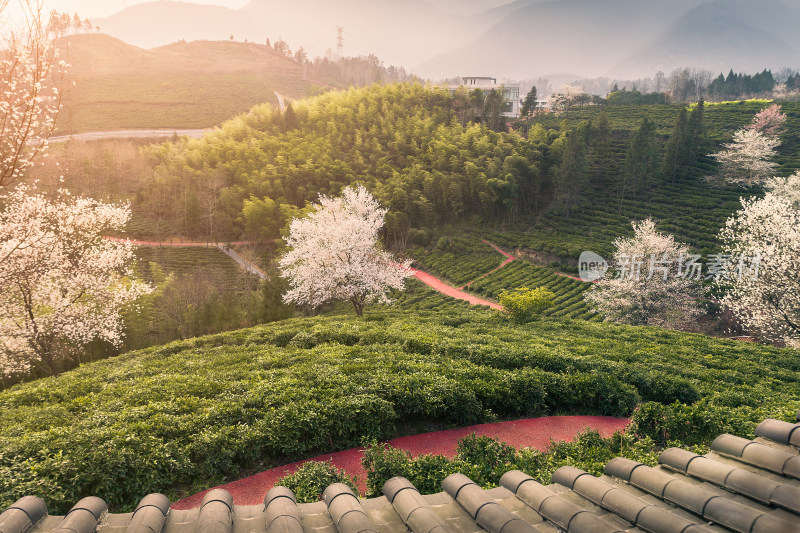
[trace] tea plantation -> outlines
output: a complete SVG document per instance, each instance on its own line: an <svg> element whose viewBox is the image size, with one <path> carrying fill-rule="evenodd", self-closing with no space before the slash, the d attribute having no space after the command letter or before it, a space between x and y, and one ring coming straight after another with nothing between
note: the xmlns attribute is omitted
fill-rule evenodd
<svg viewBox="0 0 800 533"><path fill-rule="evenodd" d="M381 439L449 426L460 426L499 419L572 413L633 416L638 437L650 437L660 445L677 440L701 445L722 431L750 434L758 421L770 416L787 419L800 407L800 361L793 351L669 331L549 318L524 326L510 324L496 312L453 307L445 314L410 308L415 295L409 294L398 309L372 308L363 319L343 315L290 320L243 330L168 344L85 365L62 375L19 385L0 393L0 506L7 506L22 495L34 493L47 500L52 513L64 512L78 499L90 493L104 498L113 509L131 509L145 493L164 490L173 498L241 476L245 472L359 444L365 439Z"/></svg>
<svg viewBox="0 0 800 533"><path fill-rule="evenodd" d="M539 216L521 220L499 232L486 228L480 235L507 249L520 248L549 254L562 259L576 260L583 250L591 250L605 256L610 255L614 238L631 235L630 221L652 217L657 221L659 229L673 234L679 241L687 243L704 256L715 252L719 245L717 235L725 220L741 208L739 198L759 194L759 190L721 189L712 187L705 182L704 177L715 173L716 165L706 154L715 152L722 143L729 142L734 131L747 125L759 111L769 104L765 101L744 101L740 102L706 103L701 156L691 169L691 177L679 182L659 181L651 191L634 195L620 201L613 192L612 187L593 187L585 194L570 217L557 208ZM682 105L613 105L575 107L566 117L547 114L538 115L525 126L538 125L548 129L563 130L588 120L597 125L603 116L607 118L612 135L609 159L613 172L625 172L623 165L632 136L644 118L654 122L662 158L664 145L670 135ZM793 102L780 102L787 119L776 159L779 175L788 175L800 168L800 104Z"/></svg>

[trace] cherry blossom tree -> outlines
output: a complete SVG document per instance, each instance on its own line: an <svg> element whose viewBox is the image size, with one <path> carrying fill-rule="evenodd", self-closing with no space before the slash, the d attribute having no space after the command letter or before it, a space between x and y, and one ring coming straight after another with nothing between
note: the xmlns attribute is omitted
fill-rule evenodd
<svg viewBox="0 0 800 533"><path fill-rule="evenodd" d="M788 177L774 177L767 180L765 184L765 189L786 200L793 205L794 209L800 209L800 171L798 171Z"/></svg>
<svg viewBox="0 0 800 533"><path fill-rule="evenodd" d="M390 289L403 289L405 278L411 275L410 262L399 263L387 252L380 249L377 240L387 212L362 185L357 188L346 188L338 199L320 195L319 204L314 206L315 210L305 218L294 219L291 223L287 243L291 249L280 261L283 276L288 279L292 288L283 296L285 302L317 307L330 300L344 300L352 303L358 316L362 315L365 304L375 301L388 302L387 294Z"/></svg>
<svg viewBox="0 0 800 533"><path fill-rule="evenodd" d="M766 135L755 129L743 129L735 132L733 142L724 145L725 149L711 156L720 163L720 169L717 175L709 179L713 183L722 183L747 187L751 187L763 183L774 171L777 165L773 160L776 153L775 148L781 143L776 137Z"/></svg>
<svg viewBox="0 0 800 533"><path fill-rule="evenodd" d="M147 284L129 279L125 265L134 257L130 242L104 239L104 233L122 229L130 215L130 207L107 204L90 199L70 196L64 191L52 199L21 186L0 198L4 208L0 213L0 373L7 376L26 372L36 367L49 374L58 373L61 360L71 358L88 342L98 339L117 345L121 344L123 327L120 311L123 307L151 290Z"/></svg>
<svg viewBox="0 0 800 533"><path fill-rule="evenodd" d="M748 129L757 131L767 136L777 137L783 130L787 117L781 110L780 104L773 104L757 113L752 122L747 128Z"/></svg>
<svg viewBox="0 0 800 533"><path fill-rule="evenodd" d="M59 60L58 52L42 19L41 0L19 0L25 19L21 24L22 28L16 32L9 29L14 25L8 18L7 7L9 3L5 0L0 3L0 20L7 32L0 39L0 188L19 181L25 172L33 163L33 159L47 148L48 138L54 129L58 112L61 106L60 88L67 64Z"/></svg>
<svg viewBox="0 0 800 533"><path fill-rule="evenodd" d="M718 175L708 178L714 184L727 184L750 187L763 184L768 177L772 175L777 165L773 160L776 154L775 150L780 144L779 136L786 120L786 115L782 113L780 105L774 104L757 113L750 125L734 133L733 142L724 145L725 149L711 156L721 164Z"/></svg>
<svg viewBox="0 0 800 533"><path fill-rule="evenodd" d="M594 311L604 316L606 321L635 325L647 325L674 328L683 327L700 314L701 310L697 299L700 274L699 256L691 255L688 247L675 241L673 236L656 231L654 220L648 219L640 222L633 222L634 236L630 238L619 238L614 242L616 249L612 262L613 270L597 281L593 287L583 295Z"/></svg>
<svg viewBox="0 0 800 533"><path fill-rule="evenodd" d="M561 86L558 92L551 94L548 100L548 107L553 111L557 113L567 113L572 106L585 94L583 88L580 86L566 84Z"/></svg>
<svg viewBox="0 0 800 533"><path fill-rule="evenodd" d="M721 302L729 308L747 329L770 341L781 341L800 349L800 257L800 171L787 178L775 178L767 182L767 192L764 198L742 199L742 210L727 221L721 232L724 254L730 256L732 265L745 264L747 268L729 268L717 283L727 291Z"/></svg>

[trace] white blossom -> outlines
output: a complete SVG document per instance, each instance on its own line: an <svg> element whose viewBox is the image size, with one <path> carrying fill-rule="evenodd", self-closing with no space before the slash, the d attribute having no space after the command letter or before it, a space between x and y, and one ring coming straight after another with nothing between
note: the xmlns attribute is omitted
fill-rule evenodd
<svg viewBox="0 0 800 533"><path fill-rule="evenodd" d="M551 94L548 100L548 108L555 112L563 112L568 111L570 107L574 104L585 94L583 87L569 84L566 84L561 86L558 92Z"/></svg>
<svg viewBox="0 0 800 533"><path fill-rule="evenodd" d="M724 253L734 256L759 258L757 276L739 276L734 273L719 280L718 284L727 291L721 302L730 309L746 328L770 341L782 341L791 346L800 346L800 212L797 201L800 176L796 174L789 178L770 180L773 190L760 198L742 199L742 210L728 220L721 232Z"/></svg>
<svg viewBox="0 0 800 533"><path fill-rule="evenodd" d="M774 177L767 180L765 184L765 189L771 192L775 195L784 199L790 203L796 209L800 209L800 171L798 171L788 177Z"/></svg>
<svg viewBox="0 0 800 533"><path fill-rule="evenodd" d="M698 282L687 274L686 266L697 257L690 254L688 247L675 241L672 235L657 232L654 221L647 219L640 222L633 222L634 237L629 239L619 238L614 241L616 249L612 263L617 275L610 271L583 295L592 309L604 316L606 321L636 325L648 325L674 328L684 326L701 313L697 298Z"/></svg>
<svg viewBox="0 0 800 533"><path fill-rule="evenodd" d="M761 184L772 174L777 165L773 160L775 153L775 148L781 143L776 136L766 135L755 129L741 129L734 133L733 143L724 144L725 150L710 155L720 163L719 174L712 181L722 181L728 184L749 187Z"/></svg>
<svg viewBox="0 0 800 533"><path fill-rule="evenodd" d="M31 0L21 2L27 19L24 32L6 32L0 40L0 188L19 181L25 172L33 163L33 159L47 148L48 138L54 129L58 112L61 106L61 95L58 89L63 80L67 65L58 56L58 52L41 21L41 5ZM0 18L3 14L5 4L0 1Z"/></svg>
<svg viewBox="0 0 800 533"><path fill-rule="evenodd" d="M129 279L125 265L133 258L133 246L127 241L118 242L102 238L105 232L122 229L130 215L130 207L107 204L86 198L72 197L65 191L60 191L57 198L51 199L41 194L32 194L23 186L0 198L4 208L0 213L0 373L7 375L28 372L34 365L49 373L56 372L59 359L68 358L89 341L100 339L117 346L121 343L123 326L120 314L122 307L152 290L147 284Z"/></svg>
<svg viewBox="0 0 800 533"><path fill-rule="evenodd" d="M389 253L378 248L377 242L386 211L362 185L357 188L346 188L340 198L321 196L315 211L306 217L293 220L290 226L290 233L286 241L291 250L282 258L280 263L284 277L288 279L292 287L284 296L284 301L316 307L330 300L345 300L353 304L357 314L361 315L365 304L374 301L388 302L387 293L390 289L403 289L405 278L411 275L410 262L398 263Z"/></svg>

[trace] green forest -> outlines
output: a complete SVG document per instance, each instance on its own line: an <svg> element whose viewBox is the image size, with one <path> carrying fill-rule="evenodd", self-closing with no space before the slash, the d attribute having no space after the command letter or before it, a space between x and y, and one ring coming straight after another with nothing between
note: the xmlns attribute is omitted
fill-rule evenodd
<svg viewBox="0 0 800 533"><path fill-rule="evenodd" d="M713 203L712 224L718 228L735 207L741 191L712 189L701 178L714 172L714 162L706 155L764 106L760 102L704 105L586 106L573 109L563 118L549 113L518 124L508 133L494 131L474 119L484 114L489 99L466 91L454 93L415 84L392 84L331 93L297 102L282 114L269 105L256 106L249 113L234 118L201 139L172 141L145 151L154 176L135 190L136 234L153 235L168 227L178 236L211 241L277 239L289 220L320 195L336 195L348 184L363 183L388 209L385 238L390 246L427 245L433 235L447 227L485 225L506 230L552 228L597 211L596 217L634 219L642 209L663 216L661 204L681 203L685 210L672 216L702 219ZM798 167L794 149L798 144L800 109L794 103L785 105L790 124L781 152L782 174ZM701 248L713 247L714 231L702 231L703 235L680 235ZM610 239L594 236L601 249ZM555 255L572 255L570 246Z"/></svg>

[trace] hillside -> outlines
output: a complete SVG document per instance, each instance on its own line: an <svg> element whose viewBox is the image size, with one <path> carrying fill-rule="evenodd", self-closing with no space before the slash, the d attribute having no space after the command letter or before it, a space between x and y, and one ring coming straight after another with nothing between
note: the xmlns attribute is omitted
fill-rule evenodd
<svg viewBox="0 0 800 533"><path fill-rule="evenodd" d="M701 157L693 164L689 178L679 182L657 180L654 189L619 200L611 186L589 186L572 216L566 217L558 208L539 217L527 218L514 225L508 225L500 232L481 231L480 236L506 248L542 254L556 260L567 258L573 261L586 249L602 254L611 254L613 239L631 232L630 221L653 217L658 223L660 228L693 247L705 256L714 253L719 245L717 234L726 219L740 208L740 198L758 193L751 190L713 188L703 178L715 172L714 162L705 154L715 151L720 144L728 142L733 132L749 123L757 112L765 106L764 101L707 104L704 119L704 144ZM659 160L663 155L663 149L682 106L676 105L624 106L586 106L573 109L566 118L548 114L539 115L530 124L562 131L590 121L596 124L604 117L608 120L611 135L609 160L611 172L623 172L630 140L644 117L655 124ZM783 110L788 116L786 132L781 136L782 143L778 150L779 175L788 175L800 168L800 104L784 101Z"/></svg>
<svg viewBox="0 0 800 533"><path fill-rule="evenodd" d="M717 247L716 235L724 220L739 208L739 197L753 192L712 188L702 179L715 171L714 162L707 156L766 105L763 101L709 105L705 112L703 141L686 177L678 183L654 173L646 189L620 197L615 193L614 177L623 172L631 137L645 116L655 124L654 148L659 162L682 106L590 106L574 108L566 118L550 114L539 115L530 125L530 138L490 131L483 126L460 122L469 103L443 92L410 85L393 85L346 91L296 102L292 131L286 131L283 117L265 108L256 108L249 114L228 122L213 136L173 146L158 156L171 179L163 185L172 191L183 190L177 169L192 166L197 178L225 168L241 185L220 184L219 194L226 194L225 217L233 223L215 236L237 240L246 234L276 237L287 221L288 206L300 207L320 194L335 194L356 180L365 184L390 211L386 235L389 245L430 245L438 230L451 225L467 228L474 244L485 238L504 248L546 252L553 260L576 259L584 249L607 254L615 237L630 234L630 221L655 216L662 228L706 254ZM559 193L564 145L572 130L584 132L586 166L569 212L565 212ZM781 175L800 167L800 106L787 102L783 110L790 116L779 157ZM239 214L249 196L265 197L267 216L251 223ZM168 192L177 199L178 210L144 216L174 218L173 227L206 235L201 222L189 228L181 215L181 198L177 192ZM154 192L141 196L143 210L151 207L148 195ZM598 131L606 117L608 131Z"/></svg>
<svg viewBox="0 0 800 533"><path fill-rule="evenodd" d="M0 502L4 508L21 495L35 493L47 501L52 512L63 512L85 493L100 496L114 509L129 509L146 493L161 491L177 497L183 487L195 491L238 476L242 469L282 464L292 459L359 445L364 437L380 439L450 425L461 426L490 420L562 413L631 415L638 402L656 402L634 415L653 435L672 430L663 405L677 400L696 407L681 407L675 414L692 428L691 442L700 444L726 430L750 435L757 422L769 416L783 418L800 408L799 364L795 352L669 331L554 319L523 326L511 325L488 312L476 310L442 313L373 309L364 320L346 316L291 320L236 332L178 342L86 365L63 375L13 387L0 393ZM675 436L686 434L677 426ZM658 419L646 418L659 411Z"/></svg>
<svg viewBox="0 0 800 533"><path fill-rule="evenodd" d="M291 98L299 98L319 90L319 86L303 80L303 67L263 45L224 41L198 41L187 43L176 43L151 50L144 50L103 34L66 36L59 43L63 55L70 64L64 106L59 117L58 133L136 128L204 128L213 126L260 103L267 102L277 104L275 91Z"/></svg>
<svg viewBox="0 0 800 533"><path fill-rule="evenodd" d="M181 40L191 41L198 40L226 40L233 34L239 42L245 39L263 44L268 36L265 29L245 12L214 5L206 5L177 1L160 1L135 4L109 17L92 19L92 23L100 28L102 32L141 48L153 48Z"/></svg>

